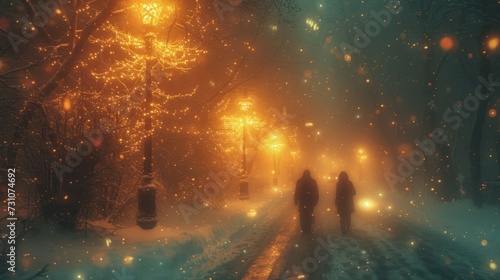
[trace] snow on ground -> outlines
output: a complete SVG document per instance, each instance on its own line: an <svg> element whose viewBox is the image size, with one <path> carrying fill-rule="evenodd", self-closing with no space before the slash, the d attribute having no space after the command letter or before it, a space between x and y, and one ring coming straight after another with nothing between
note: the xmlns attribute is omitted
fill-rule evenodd
<svg viewBox="0 0 500 280"><path fill-rule="evenodd" d="M252 260L251 251L256 254L264 247L273 244L260 244L258 240L267 240L264 235L271 234L280 227L285 226L293 233L289 248L282 256L285 271L290 271L292 266L308 266L304 260L314 261L314 250L319 244L317 239L302 243L296 220L297 213L286 213L281 210L290 208L292 189L281 192L258 192L251 194L251 200L231 200L220 210L201 209L199 214L192 215L189 225L175 211L177 207L173 207L166 217L160 217L158 226L152 230L145 231L135 226L117 230L112 236L101 238L93 234L76 234L64 231L52 225L45 225L34 228L19 242L17 275L13 279L26 279L48 263L48 279L64 280L93 279L117 280L126 279L209 279L210 275L232 275L233 266L244 270L242 259ZM462 200L450 203L437 202L432 198L401 196L385 193L371 195L361 192L356 196L357 208L353 222L354 229L352 235L342 236L339 232L338 218L333 208L332 193L323 188L317 211L316 230L317 236L331 243L334 251L324 261L318 262L318 267L309 273L309 279L498 279L498 265L500 261L500 236L498 232L499 206L487 205L481 209L472 208L470 200ZM274 275L285 275L280 279L296 279L300 275L278 271ZM294 222L278 223L281 217ZM105 223L95 223L96 226L107 227Z"/></svg>
<svg viewBox="0 0 500 280"><path fill-rule="evenodd" d="M416 221L423 226L436 232L441 233L450 239L471 249L489 259L495 264L500 264L500 205L485 204L483 208L474 208L470 199L457 200L453 202L449 202L445 203L437 201L430 197L426 198L418 197L407 198L405 203L404 199L391 199L394 201L399 202L398 206L406 210L411 220Z"/></svg>
<svg viewBox="0 0 500 280"><path fill-rule="evenodd" d="M223 210L200 209L200 213L191 215L189 224L179 215L174 213L177 207L172 208L171 221L159 218L159 225L152 230L143 230L136 226L119 229L111 236L104 238L91 234L87 236L83 233L75 234L62 230L54 225L41 225L33 229L18 243L18 263L17 272L13 279L25 279L35 274L37 270L48 264L48 279L64 280L93 279L119 280L124 279L197 279L191 275L200 273L201 266L208 261L217 261L217 258L224 258L223 253L218 256L211 255L218 248L230 248L236 239L253 228L256 219L262 219L268 216L274 205L279 205L284 198L289 199L289 193L270 191L251 194L251 200L228 200ZM107 227L111 226L98 221L94 226Z"/></svg>
<svg viewBox="0 0 500 280"><path fill-rule="evenodd" d="M334 254L329 260L330 270L326 277L314 279L498 279L499 275L497 266L500 262L500 235L497 228L500 215L499 206L487 205L481 209L473 208L470 200L461 200L449 203L438 202L433 198L398 196L391 194L378 194L371 197L358 197L358 210L354 217L354 230L351 235L333 239Z"/></svg>

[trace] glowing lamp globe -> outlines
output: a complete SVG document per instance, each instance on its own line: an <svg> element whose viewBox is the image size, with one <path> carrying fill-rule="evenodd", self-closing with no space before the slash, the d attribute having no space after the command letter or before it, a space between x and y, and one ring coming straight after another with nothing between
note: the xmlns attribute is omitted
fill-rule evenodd
<svg viewBox="0 0 500 280"><path fill-rule="evenodd" d="M162 11L162 7L157 3L143 3L141 6L141 17L143 25L148 26L154 26L158 25L160 17Z"/></svg>

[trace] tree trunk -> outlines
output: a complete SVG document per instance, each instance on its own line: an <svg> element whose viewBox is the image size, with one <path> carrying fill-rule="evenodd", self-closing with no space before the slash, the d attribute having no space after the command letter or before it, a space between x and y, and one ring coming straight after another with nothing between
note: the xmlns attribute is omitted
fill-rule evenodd
<svg viewBox="0 0 500 280"><path fill-rule="evenodd" d="M481 162L481 145L484 125L488 107L488 101L490 100L491 93L487 93L488 97L483 100L479 99L479 104L475 121L474 121L471 140L469 149L471 172L471 188L473 203L474 206L478 207L482 207L483 201L481 190L482 181ZM484 42L490 32L491 27L488 23L483 28L478 39L479 49L480 54L479 59L479 75L488 80L488 76L491 71L490 59ZM489 90L483 87L482 87L482 93Z"/></svg>

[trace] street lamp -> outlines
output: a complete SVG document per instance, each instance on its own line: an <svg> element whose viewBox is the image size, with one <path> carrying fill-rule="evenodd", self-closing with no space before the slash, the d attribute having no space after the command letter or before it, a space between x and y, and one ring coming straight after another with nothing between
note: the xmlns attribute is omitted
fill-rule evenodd
<svg viewBox="0 0 500 280"><path fill-rule="evenodd" d="M283 144L280 141L280 140L276 134L272 134L270 141L271 139L270 147L273 152L273 172L272 170L273 176L273 187L277 187L278 185L279 164L279 160L277 160L277 153L279 153Z"/></svg>
<svg viewBox="0 0 500 280"><path fill-rule="evenodd" d="M363 181L363 173L362 175L363 169L363 163L368 157L365 151L365 150L361 149L358 149L358 156L360 163L360 181Z"/></svg>
<svg viewBox="0 0 500 280"><path fill-rule="evenodd" d="M152 81L152 77L151 72L154 60L153 57L153 46L155 35L151 29L158 24L162 8L158 3L149 2L141 4L141 19L146 32L144 39L146 54L145 87L145 98L144 105L145 127L144 150L144 164L143 169L142 184L138 189L138 208L137 225L143 229L153 229L157 224L156 201L156 187L153 183L153 143L152 134L153 134L151 113L152 95L152 91L151 87Z"/></svg>
<svg viewBox="0 0 500 280"><path fill-rule="evenodd" d="M273 144L272 146L273 152L273 187L277 187L278 183L278 179L277 175L278 171L277 165L276 154L277 149L278 151L278 146L277 144Z"/></svg>
<svg viewBox="0 0 500 280"><path fill-rule="evenodd" d="M243 124L242 137L242 173L241 178L239 183L240 191L240 200L249 199L249 185L247 167L246 151L247 133L248 112L252 104L252 100L245 96L244 100L239 101L240 108L244 115L242 119Z"/></svg>
<svg viewBox="0 0 500 280"><path fill-rule="evenodd" d="M297 154L297 152L296 151L292 151L290 152L291 156L291 177L292 183L295 179L295 174L294 176L295 172L294 173L295 166L294 166L295 164L295 157Z"/></svg>

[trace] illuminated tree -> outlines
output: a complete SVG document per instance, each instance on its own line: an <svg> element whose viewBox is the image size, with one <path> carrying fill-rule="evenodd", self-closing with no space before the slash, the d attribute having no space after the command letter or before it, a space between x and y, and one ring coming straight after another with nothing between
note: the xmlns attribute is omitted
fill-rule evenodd
<svg viewBox="0 0 500 280"><path fill-rule="evenodd" d="M92 199L106 200L100 196L120 187L118 196L121 204L126 204L136 183L131 178L138 173L136 166L141 161L140 144L144 136L141 132L144 111L138 100L142 100L146 52L133 1L111 0L106 2L78 0L41 10L28 1L3 3L11 7L0 12L3 57L0 64L0 81L4 88L12 93L2 102L12 102L12 134L2 136L2 156L10 166L28 157L26 139L43 148L47 160L38 162L37 173L43 173L36 187L58 190L68 189L78 174L95 179L91 186L106 185L98 196L91 188L84 191ZM240 13L227 12L225 21L219 19L211 1L171 1L169 24L161 24L155 42L152 86L154 91L153 109L154 133L159 136L154 148L158 153L155 164L167 167L158 180L166 181L173 186L167 190L172 193L164 196L182 200L190 195L191 187L202 185L207 176L207 170L216 170L224 161L210 134L212 124L208 116L223 96L227 96L240 85L254 78L265 69L269 61L262 63L253 60L255 38L260 37L263 24L259 22L272 10L283 15L291 15L286 4L295 1L243 1ZM85 156L77 168L87 167L88 173L77 171L70 172L64 167L69 148L73 152L86 137L83 132L101 128L106 141L100 149L94 148L92 156ZM116 216L118 208L99 202L106 209L107 216ZM42 26L36 21L37 13L49 15L47 23ZM111 179L98 175L109 169L113 170ZM11 38L22 38L11 45ZM206 99L215 101L205 107ZM213 73L213 78L199 73ZM236 15L251 21L237 20ZM59 164L54 174L54 161ZM61 183L56 173L63 174ZM66 203L63 195L59 203Z"/></svg>

